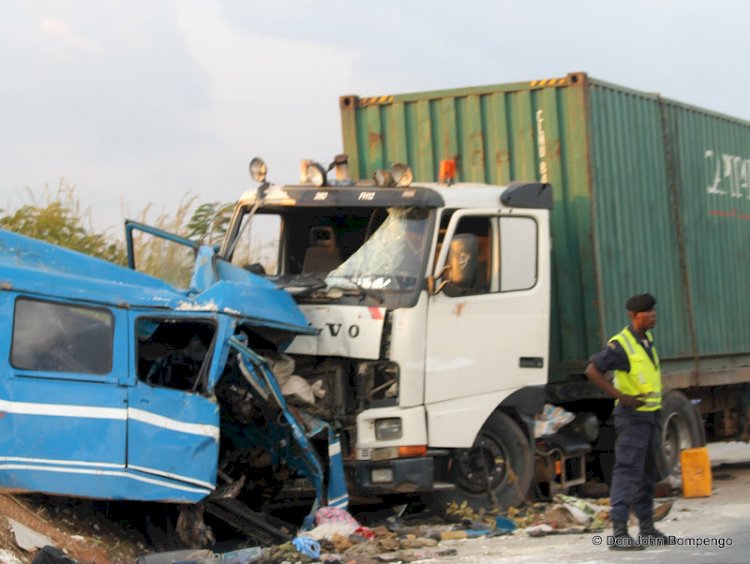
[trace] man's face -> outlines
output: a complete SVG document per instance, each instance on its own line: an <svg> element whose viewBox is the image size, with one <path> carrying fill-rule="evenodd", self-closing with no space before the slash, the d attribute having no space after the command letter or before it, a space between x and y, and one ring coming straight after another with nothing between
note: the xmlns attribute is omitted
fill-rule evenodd
<svg viewBox="0 0 750 564"><path fill-rule="evenodd" d="M652 310L642 312L638 312L634 314L634 325L642 329L648 330L656 326L657 319L656 308L650 309Z"/></svg>

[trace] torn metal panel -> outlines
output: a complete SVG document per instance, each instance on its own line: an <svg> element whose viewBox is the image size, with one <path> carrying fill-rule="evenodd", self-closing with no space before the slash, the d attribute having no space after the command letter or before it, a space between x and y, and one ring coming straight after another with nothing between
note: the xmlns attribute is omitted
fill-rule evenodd
<svg viewBox="0 0 750 564"><path fill-rule="evenodd" d="M348 506L348 500L339 440L327 422L300 411L301 422L290 409L282 393L281 388L266 359L248 348L239 339L233 338L229 340L232 347L240 353L245 374L254 388L260 388L271 397L281 410L298 451L290 451L286 461L289 466L311 481L316 491L316 499L310 513L311 517L320 506L326 503L344 508ZM324 470L317 452L308 437L316 435L327 430L329 447L328 492L324 495Z"/></svg>
<svg viewBox="0 0 750 564"><path fill-rule="evenodd" d="M243 373L255 374L256 381L262 379L270 396L282 411L284 419L289 426L294 442L301 448L301 456L297 459L293 458L287 461L296 470L313 483L316 493L316 500L312 513L323 503L323 468L313 446L309 441L305 431L300 423L289 409L279 386L267 362L262 356L258 355L237 339L230 339L231 346L241 354L241 361L245 366Z"/></svg>
<svg viewBox="0 0 750 564"><path fill-rule="evenodd" d="M256 326L273 328L300 334L315 334L315 329L310 327L307 321L289 294L264 280L248 272L246 281L235 281L223 280L215 282L210 288L191 298L196 310L215 311L240 318L246 323ZM264 281L263 285L254 284L257 280ZM182 306L183 311L187 308Z"/></svg>

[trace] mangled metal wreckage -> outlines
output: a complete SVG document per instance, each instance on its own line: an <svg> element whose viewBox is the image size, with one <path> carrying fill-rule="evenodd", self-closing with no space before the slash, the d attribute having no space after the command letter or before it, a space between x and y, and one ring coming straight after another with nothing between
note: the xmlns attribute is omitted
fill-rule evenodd
<svg viewBox="0 0 750 564"><path fill-rule="evenodd" d="M148 275L0 229L0 487L7 491L24 491L97 498L176 502L195 516L196 508L211 505L215 514L250 526L268 543L280 538L237 499L258 506L297 477L315 489L311 515L321 503L342 507L348 503L338 438L327 422L287 403L271 367L295 336L315 333L289 295L264 279L216 258L211 247L196 249L197 258L189 289L183 291ZM206 530L197 525L184 530Z"/></svg>

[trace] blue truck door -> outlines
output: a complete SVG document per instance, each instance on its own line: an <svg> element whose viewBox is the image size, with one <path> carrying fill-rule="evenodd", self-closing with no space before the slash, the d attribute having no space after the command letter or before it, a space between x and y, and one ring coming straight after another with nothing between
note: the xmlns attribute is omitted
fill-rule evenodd
<svg viewBox="0 0 750 564"><path fill-rule="evenodd" d="M126 389L121 384L128 371L127 314L124 310L80 304L67 300L34 298L3 291L0 295L1 333L6 333L0 341L0 444L0 487L58 494L106 498L126 491L128 481L125 473Z"/></svg>
<svg viewBox="0 0 750 564"><path fill-rule="evenodd" d="M208 379L207 368L212 356L217 331L214 320L171 316L145 316L131 313L134 347L134 382L128 393L127 434L127 468L134 472L164 478L160 483L165 487L163 498L196 501L207 495L215 488L219 447L219 408L217 402L204 395Z"/></svg>

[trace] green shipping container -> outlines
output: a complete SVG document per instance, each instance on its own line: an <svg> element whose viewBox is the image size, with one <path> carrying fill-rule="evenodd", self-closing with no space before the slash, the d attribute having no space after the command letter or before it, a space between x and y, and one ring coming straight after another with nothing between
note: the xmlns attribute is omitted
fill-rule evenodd
<svg viewBox="0 0 750 564"><path fill-rule="evenodd" d="M417 181L436 181L441 159L456 159L459 181L505 184L513 180L538 180L553 184L556 204L552 214L553 252L553 279L551 349L553 376L582 371L587 358L627 323L624 302L629 295L647 291L657 296L659 316L658 340L664 368L675 388L750 380L750 310L745 300L750 276L750 122L592 79L581 72L561 78L519 83L377 97L344 96L340 98L344 147L355 175L368 179L376 169L402 161L412 166Z"/></svg>

